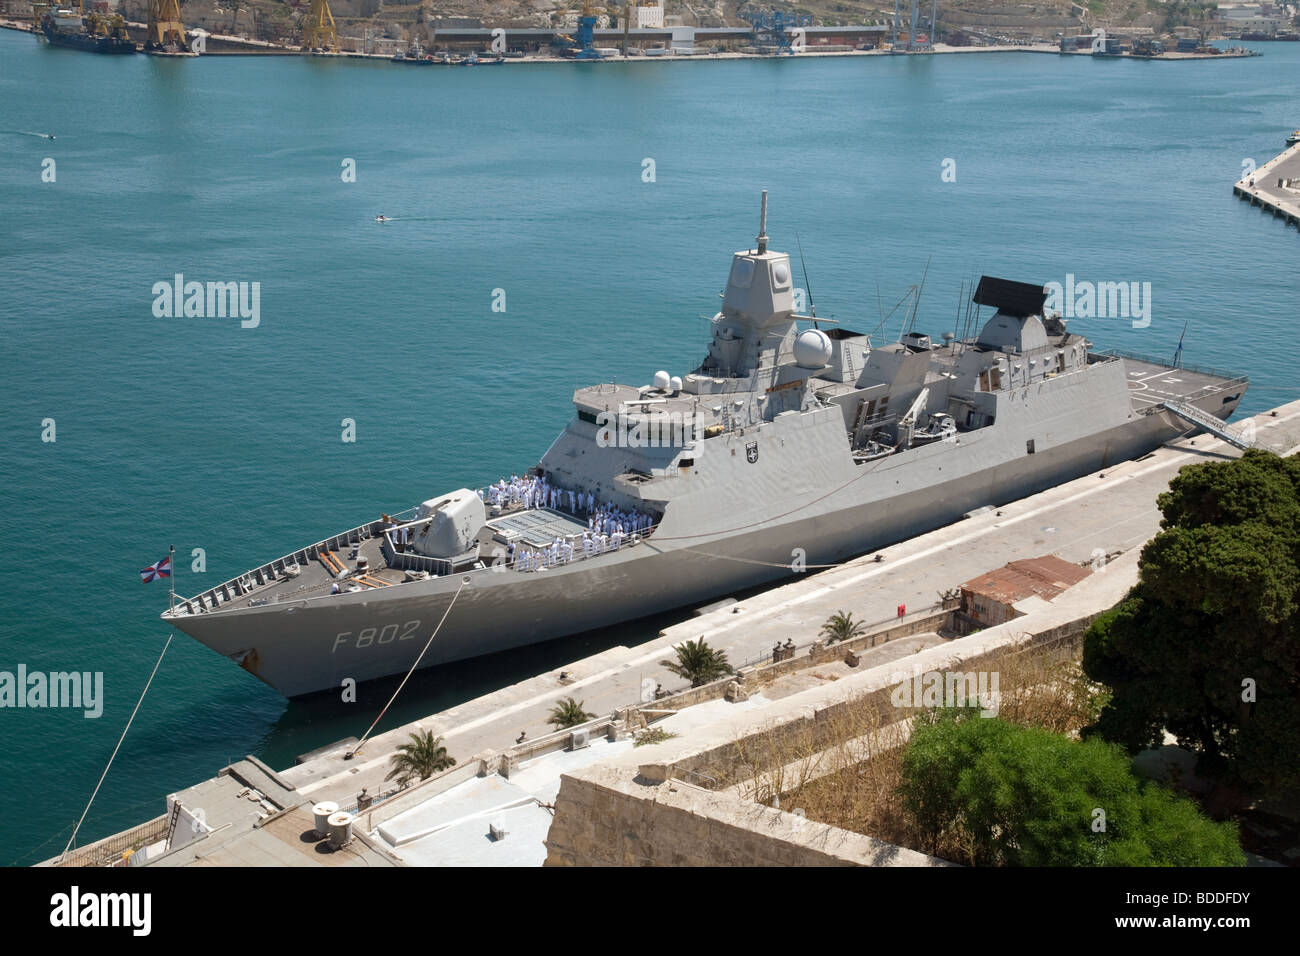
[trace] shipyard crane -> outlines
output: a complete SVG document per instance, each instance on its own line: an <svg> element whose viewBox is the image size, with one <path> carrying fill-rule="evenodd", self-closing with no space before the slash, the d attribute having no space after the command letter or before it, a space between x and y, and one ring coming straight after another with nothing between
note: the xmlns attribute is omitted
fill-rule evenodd
<svg viewBox="0 0 1300 956"><path fill-rule="evenodd" d="M919 0L913 0L911 10L909 31L907 35L907 50L912 51L916 48L918 28L920 21ZM928 36L925 48L933 50L937 20L937 0L932 0L932 9ZM895 5L891 46L896 48L898 41L898 24L900 16L899 0L895 0Z"/></svg>
<svg viewBox="0 0 1300 956"><path fill-rule="evenodd" d="M793 55L792 33L794 29L811 26L811 17L807 15L787 14L775 9L768 13L758 12L746 12L740 16L751 23L752 43L759 50L774 47L778 56L783 53Z"/></svg>
<svg viewBox="0 0 1300 956"><path fill-rule="evenodd" d="M594 48L594 31L597 19L591 0L583 0L577 31L575 33L576 49L571 55L576 59L603 59L605 55Z"/></svg>
<svg viewBox="0 0 1300 956"><path fill-rule="evenodd" d="M178 0L148 0L148 20L146 38L144 48L146 52L191 52L180 13Z"/></svg>
<svg viewBox="0 0 1300 956"><path fill-rule="evenodd" d="M311 6L303 28L303 48L309 50L326 50L330 52L339 52L339 44L334 19L327 0L311 0Z"/></svg>

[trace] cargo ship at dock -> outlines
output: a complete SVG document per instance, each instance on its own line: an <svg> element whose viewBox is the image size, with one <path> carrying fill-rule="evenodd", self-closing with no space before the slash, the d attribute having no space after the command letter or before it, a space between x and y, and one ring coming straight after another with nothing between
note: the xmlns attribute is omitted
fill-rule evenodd
<svg viewBox="0 0 1300 956"><path fill-rule="evenodd" d="M768 249L765 194L757 246L734 253L704 359L683 377L659 370L648 385L594 384L574 391L572 416L534 467L483 487L421 496L413 509L379 517L304 546L191 597L175 597L162 618L289 697L502 651L701 603L859 556L1144 454L1199 427L1220 432L1247 390L1246 377L1126 354L1100 351L1048 308L1044 285L982 277L957 328L933 339L915 328L916 311L897 342L876 344L849 324L797 313L790 255Z"/></svg>
<svg viewBox="0 0 1300 956"><path fill-rule="evenodd" d="M130 38L123 16L94 11L84 14L80 10L64 9L42 11L38 19L39 35L52 45L102 54L134 54L138 52L137 44Z"/></svg>

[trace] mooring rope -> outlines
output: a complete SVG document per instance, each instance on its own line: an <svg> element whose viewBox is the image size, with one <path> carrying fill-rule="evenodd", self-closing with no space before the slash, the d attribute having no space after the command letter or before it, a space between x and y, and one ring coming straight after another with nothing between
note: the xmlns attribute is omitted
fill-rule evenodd
<svg viewBox="0 0 1300 956"><path fill-rule="evenodd" d="M63 852L60 856L60 863L65 858L101 787L133 721L138 711L167 650L170 645L173 635L169 635L164 647L125 727L80 819L75 827Z"/></svg>
<svg viewBox="0 0 1300 956"><path fill-rule="evenodd" d="M424 647L390 699L375 719L355 747L344 755L344 759L350 759L361 751L368 738L402 690L433 642L463 589L470 580L469 576L463 576L460 585L439 622Z"/></svg>

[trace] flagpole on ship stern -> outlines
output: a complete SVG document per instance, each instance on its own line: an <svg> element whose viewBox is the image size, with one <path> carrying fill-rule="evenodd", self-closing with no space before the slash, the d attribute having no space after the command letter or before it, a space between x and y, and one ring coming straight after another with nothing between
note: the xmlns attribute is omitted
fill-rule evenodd
<svg viewBox="0 0 1300 956"><path fill-rule="evenodd" d="M169 612L174 612L174 599L175 595L174 586L175 565L174 560L174 545L169 545L169 576Z"/></svg>

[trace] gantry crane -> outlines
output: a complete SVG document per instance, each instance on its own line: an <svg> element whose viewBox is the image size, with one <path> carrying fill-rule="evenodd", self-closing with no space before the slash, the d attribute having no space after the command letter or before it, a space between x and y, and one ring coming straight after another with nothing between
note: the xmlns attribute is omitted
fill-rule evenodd
<svg viewBox="0 0 1300 956"><path fill-rule="evenodd" d="M146 39L144 46L145 52L156 52L187 53L191 52L181 18L178 0L148 0L148 21Z"/></svg>
<svg viewBox="0 0 1300 956"><path fill-rule="evenodd" d="M310 50L326 50L332 52L339 52L339 43L334 20L327 0L311 0L311 6L303 28L303 48Z"/></svg>

